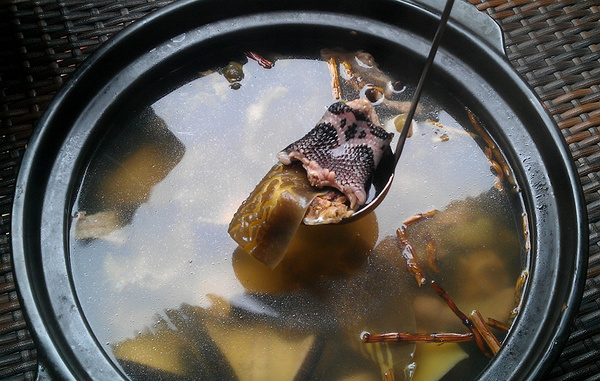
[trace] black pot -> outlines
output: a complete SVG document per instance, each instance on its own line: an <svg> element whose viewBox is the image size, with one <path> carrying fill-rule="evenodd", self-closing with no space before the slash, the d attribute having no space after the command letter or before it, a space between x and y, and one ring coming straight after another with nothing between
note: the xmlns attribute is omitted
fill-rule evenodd
<svg viewBox="0 0 600 381"><path fill-rule="evenodd" d="M142 95L149 82L158 87L163 79L172 80L180 67L198 52L221 52L207 58L216 59L230 48L238 53L246 41L283 45L315 40L361 45L366 50L389 47L405 52L410 59L424 61L440 12L432 8L433 0L424 6L408 2L380 0L348 1L338 6L320 0L235 2L182 0L130 26L108 41L84 63L56 96L41 119L24 158L16 189L12 225L15 275L24 307L38 344L40 359L50 374L59 379L115 380L123 377L95 340L82 314L70 276L67 241L72 207L77 183L96 141L105 132L97 130L98 120L109 117L119 105L146 101ZM540 378L553 365L566 339L581 296L587 260L587 224L584 201L570 154L559 131L534 93L515 72L503 54L500 30L490 19L465 3L458 3L433 68L433 76L483 120L510 163L521 186L531 229L532 245L529 267L531 273L522 309L500 351L481 374L481 379L519 380ZM403 36L403 46L398 46L398 36ZM349 34L352 29L361 33Z"/></svg>

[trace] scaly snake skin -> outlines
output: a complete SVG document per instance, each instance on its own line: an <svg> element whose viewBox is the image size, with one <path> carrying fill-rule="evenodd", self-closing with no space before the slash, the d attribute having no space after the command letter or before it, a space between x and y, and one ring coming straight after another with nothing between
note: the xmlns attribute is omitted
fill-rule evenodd
<svg viewBox="0 0 600 381"><path fill-rule="evenodd" d="M379 121L372 105L367 99L361 98L346 103L338 102L331 105L316 126L302 138L291 144L278 154L278 158L281 163L288 165L295 161L302 162L311 185L321 188L328 186L339 190L350 200L350 208L355 210L366 202L368 189L374 172L381 159L384 150L391 142L394 133L389 133L379 126Z"/></svg>

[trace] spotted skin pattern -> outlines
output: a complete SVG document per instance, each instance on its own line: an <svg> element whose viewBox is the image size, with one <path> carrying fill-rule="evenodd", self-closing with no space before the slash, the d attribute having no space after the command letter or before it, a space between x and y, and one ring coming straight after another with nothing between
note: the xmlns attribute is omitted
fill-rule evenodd
<svg viewBox="0 0 600 381"><path fill-rule="evenodd" d="M378 125L379 121L371 103L363 98L346 103L340 102L332 104L315 127L302 138L288 146L278 154L278 158L281 163L288 165L295 161L301 161L307 172L308 179L312 185L321 188L327 186L337 188L349 199L351 209L355 210L366 202L367 196L367 190L370 185L373 174L380 160L384 150L390 144L393 134L387 132Z"/></svg>

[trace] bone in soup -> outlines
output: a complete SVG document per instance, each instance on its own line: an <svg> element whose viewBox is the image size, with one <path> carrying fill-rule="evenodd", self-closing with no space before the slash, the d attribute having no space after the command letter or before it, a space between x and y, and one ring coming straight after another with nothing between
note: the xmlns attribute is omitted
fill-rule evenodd
<svg viewBox="0 0 600 381"><path fill-rule="evenodd" d="M397 136L414 77L386 73L367 53L325 49L312 58L280 57L270 69L251 58L201 73L133 115L124 110L117 132L105 140L89 162L74 204L70 248L73 281L86 319L107 353L130 379L195 379L434 380L444 377L475 378L489 360L472 340L437 344L405 342L362 343L363 333L470 333L428 284L419 286L412 271L407 270L406 241L410 244L427 280L435 280L463 311L476 310L509 326L515 306L515 285L525 265L527 251L520 198L510 172L493 142L474 127L465 108L438 87L428 89L402 156L393 187L375 213L347 225L298 226L279 262L271 268L247 253L227 232L237 209L253 190L260 196L253 206L259 216L288 189L297 189L301 166L275 166L278 153L311 130L332 103L363 98L372 100L382 128ZM407 223L400 241L397 231L409 217L433 210L438 211ZM297 208L296 199L286 201L291 209ZM503 331L493 331L501 340Z"/></svg>

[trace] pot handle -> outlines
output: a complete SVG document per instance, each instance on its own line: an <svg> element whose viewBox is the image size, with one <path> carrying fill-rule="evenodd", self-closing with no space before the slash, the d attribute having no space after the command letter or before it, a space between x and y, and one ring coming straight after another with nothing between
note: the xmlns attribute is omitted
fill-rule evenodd
<svg viewBox="0 0 600 381"><path fill-rule="evenodd" d="M450 17L451 22L457 23L463 28L472 34L480 38L502 55L505 56L503 33L499 25L490 17L477 9L474 5L462 0L456 1L451 12ZM438 0L407 0L411 3L441 15L445 2Z"/></svg>

